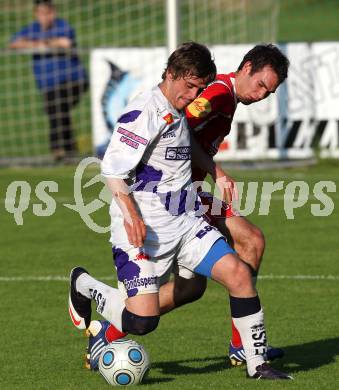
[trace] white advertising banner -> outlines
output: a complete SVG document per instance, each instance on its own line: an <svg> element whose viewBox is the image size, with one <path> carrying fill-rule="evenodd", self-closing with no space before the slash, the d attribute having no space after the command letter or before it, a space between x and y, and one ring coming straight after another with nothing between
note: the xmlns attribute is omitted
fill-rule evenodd
<svg viewBox="0 0 339 390"><path fill-rule="evenodd" d="M277 93L262 101L248 106L238 105L230 134L221 146L216 160L242 160L272 158L307 158L313 156L315 148L322 157L339 157L339 42L324 42L322 43L290 43L279 46L291 62L288 80L278 88ZM97 154L101 156L104 152L115 124L127 102L138 92L151 87L160 82L167 58L167 48L106 48L94 49L91 53L90 63L93 143ZM236 70L244 55L251 49L254 45L217 45L211 47L219 73L228 73Z"/></svg>

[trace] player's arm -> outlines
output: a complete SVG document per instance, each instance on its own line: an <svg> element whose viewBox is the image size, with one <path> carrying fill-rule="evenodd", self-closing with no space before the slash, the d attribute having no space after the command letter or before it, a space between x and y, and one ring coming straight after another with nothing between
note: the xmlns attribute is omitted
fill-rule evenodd
<svg viewBox="0 0 339 390"><path fill-rule="evenodd" d="M26 26L12 36L11 40L8 46L11 49L69 49L74 46L75 38L75 32L73 28L66 23L65 23L63 27L62 32L60 29L58 36L53 37L46 39L41 39L41 34L35 32L32 25Z"/></svg>
<svg viewBox="0 0 339 390"><path fill-rule="evenodd" d="M124 218L124 224L125 228L130 244L136 247L142 247L144 241L146 237L146 227L141 217L137 211L136 206L133 199L129 193L129 188L123 179L116 178L112 178L108 177L106 180L108 186L114 198L121 210L123 214Z"/></svg>
<svg viewBox="0 0 339 390"><path fill-rule="evenodd" d="M126 124L126 121L118 122L113 132L110 143L107 149L101 165L102 174L106 179L113 196L121 210L124 218L124 225L130 244L136 247L141 247L146 236L146 227L138 211L130 190L125 181L135 169L141 160L146 150L157 134L158 129L154 125L152 121L152 116L146 111L133 110L126 113L121 117L130 115L138 115L137 118L132 118Z"/></svg>
<svg viewBox="0 0 339 390"><path fill-rule="evenodd" d="M237 199L238 196L235 182L232 177L226 174L219 165L214 162L212 157L207 153L205 151L196 139L193 130L204 122L206 117L213 115L215 113L228 113L228 111L234 112L234 98L231 89L223 83L213 82L186 108L186 116L189 127L192 129L192 163L196 165L199 168L210 174L216 183L220 191L222 199L231 202L232 199Z"/></svg>
<svg viewBox="0 0 339 390"><path fill-rule="evenodd" d="M66 49L64 50L70 49L75 46L75 30L65 21L63 21L64 25L63 24L63 29L61 33L61 36L53 37L47 40L46 43L49 48L58 49Z"/></svg>
<svg viewBox="0 0 339 390"><path fill-rule="evenodd" d="M194 129L203 123L207 117L219 112L224 112L227 107L227 102L231 94L230 90L223 84L213 82L207 86L195 100L186 107L185 114L190 128Z"/></svg>
<svg viewBox="0 0 339 390"><path fill-rule="evenodd" d="M45 40L35 40L24 38L19 38L9 44L9 48L14 49L44 49L48 48L55 49L70 49L72 46L72 41L67 37L60 37L56 38L53 38Z"/></svg>
<svg viewBox="0 0 339 390"><path fill-rule="evenodd" d="M12 49L38 49L45 48L47 47L45 41L41 40L34 40L26 38L18 38L13 41L9 44L9 48Z"/></svg>
<svg viewBox="0 0 339 390"><path fill-rule="evenodd" d="M220 192L222 200L226 200L229 204L234 200L238 200L238 194L236 185L234 179L230 176L217 164L215 162L212 157L205 152L199 143L198 143L193 134L191 136L192 160L192 165L197 167L203 170L211 175L217 186Z"/></svg>
<svg viewBox="0 0 339 390"><path fill-rule="evenodd" d="M63 49L70 49L72 46L72 41L67 37L55 37L57 38L53 38L46 40L46 44L48 46L46 47L58 49L56 48Z"/></svg>
<svg viewBox="0 0 339 390"><path fill-rule="evenodd" d="M114 199L121 210L124 220L124 226L128 237L129 243L135 247L142 247L146 234L146 228L142 218L138 212L129 188L125 181L128 177L129 173L134 169L138 162L134 166L126 161L130 156L131 163L134 159L122 146L120 153L121 153L119 162L119 157L116 153L112 153L112 150L117 142L116 141L113 133L111 141L102 162L102 174L106 177L106 181ZM119 169L124 161L121 160L125 160L126 164L123 173Z"/></svg>

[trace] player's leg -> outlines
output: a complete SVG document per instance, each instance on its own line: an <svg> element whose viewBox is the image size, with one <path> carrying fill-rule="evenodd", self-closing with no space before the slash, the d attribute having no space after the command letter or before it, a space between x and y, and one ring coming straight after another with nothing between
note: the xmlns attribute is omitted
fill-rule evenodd
<svg viewBox="0 0 339 390"><path fill-rule="evenodd" d="M189 277L184 277L177 273L174 273L174 281L169 281L160 287L159 295L160 305L160 311L161 315L165 314L176 308L188 303L192 302L201 298L206 289L207 283L207 278L201 275L192 273ZM246 359L240 335L232 320L232 337L229 348L229 357L232 365L237 366L246 363ZM265 360L273 360L283 356L283 350L269 346L265 356Z"/></svg>
<svg viewBox="0 0 339 390"><path fill-rule="evenodd" d="M212 226L216 226L221 233L226 237L228 242L235 250L241 259L248 263L255 274L258 272L265 247L265 241L264 236L260 229L244 217L241 216L237 210L233 209L231 205L221 201L208 192L202 192L198 194L204 206L208 208L208 210L205 216Z"/></svg>
<svg viewBox="0 0 339 390"><path fill-rule="evenodd" d="M97 312L114 325L118 331L129 333L142 335L150 332L157 327L159 320L159 305L157 277L153 261L144 260L136 260L137 249L133 248L128 253L117 247L115 255L115 260L117 267L118 280L122 281L126 292L125 298L120 291L101 282L89 275L87 271L79 267L74 269L71 274L70 313L74 325L81 329L89 326L90 316L91 300L95 301Z"/></svg>
<svg viewBox="0 0 339 390"><path fill-rule="evenodd" d="M249 265L254 283L256 283L257 275L262 258L264 247L264 238L260 230L243 217L239 216L233 214L231 209L228 209L229 211L226 218L214 218L214 224L218 229L224 235L240 257L242 259ZM231 339L229 347L229 358L232 366L236 366L245 363L246 360L240 335L232 320L232 326Z"/></svg>
<svg viewBox="0 0 339 390"><path fill-rule="evenodd" d="M72 270L71 277L71 289L69 301L69 312L74 325L80 328L87 328L85 333L89 336L85 367L97 371L99 357L102 350L108 343L118 339L124 337L129 333L139 335L143 335L152 331L157 327L159 320L159 301L157 292L147 294L132 296L127 298L117 289L111 287L93 278L82 268L78 267ZM95 300L97 312L103 316L107 321L90 321L91 311L91 300Z"/></svg>
<svg viewBox="0 0 339 390"><path fill-rule="evenodd" d="M87 91L89 86L87 81L83 80L79 80L81 81L73 82L71 85L71 90L69 102L71 108L73 108L78 104L80 100L82 95Z"/></svg>
<svg viewBox="0 0 339 390"><path fill-rule="evenodd" d="M197 300L201 298L205 291L207 286L207 278L201 275L196 274L192 273L188 276L180 274L179 270L176 272L174 272L174 280L167 282L160 287L159 294L160 311L161 315L165 314L174 309L181 306L192 302Z"/></svg>
<svg viewBox="0 0 339 390"><path fill-rule="evenodd" d="M88 88L88 83L84 80L80 80L80 81L68 83L63 84L60 88L62 101L61 106L60 118L61 126L61 133L63 141L64 148L66 152L72 152L76 151L76 142L74 136L74 131L72 125L71 113L71 109L75 107L79 102L82 94L86 92Z"/></svg>
<svg viewBox="0 0 339 390"><path fill-rule="evenodd" d="M206 277L197 274L191 273L185 277L179 274L179 268L174 274L174 280L166 282L165 284L161 285L159 293L160 305L160 310L161 314L167 313L175 308L194 301L200 299L206 290L207 282ZM224 235L229 234L226 230L224 218L219 218L218 226ZM239 342L233 345L241 347L240 335L234 327L234 339L237 335ZM242 217L235 217L231 219L242 219ZM253 226L248 221L248 226ZM235 236L238 237L237 231ZM256 261L253 258L253 263Z"/></svg>
<svg viewBox="0 0 339 390"><path fill-rule="evenodd" d="M220 231L226 230L225 233L226 237L232 241L229 241L241 259L250 265L254 277L259 270L265 248L265 239L261 230L244 217L235 215L224 220L219 220L217 226Z"/></svg>
<svg viewBox="0 0 339 390"><path fill-rule="evenodd" d="M264 355L266 351L266 332L264 324L263 312L258 295L253 283L251 273L247 264L241 260L217 230L206 223L199 221L194 228L187 234L185 242L181 248L178 257L178 264L190 270L214 280L221 284L228 290L230 297L231 312L233 320L240 333L245 351L247 362L247 369L250 377L255 377L259 375L268 379L289 379L286 374L277 372L269 366L265 365Z"/></svg>
<svg viewBox="0 0 339 390"><path fill-rule="evenodd" d="M264 323L264 314L261 306L259 297L253 284L251 273L249 267L234 254L226 254L214 263L210 269L211 278L226 287L230 295L230 303L232 319L241 336L246 358L248 375L252 378L261 379L293 379L288 375L274 369L265 362L265 355L267 352L266 331ZM213 264L213 259L209 261Z"/></svg>
<svg viewBox="0 0 339 390"><path fill-rule="evenodd" d="M72 126L71 119L71 110L73 99L73 91L71 83L65 83L59 86L60 92L60 111L59 115L60 127L60 137L62 140L63 147L66 152L71 152L76 150L76 144L74 139Z"/></svg>
<svg viewBox="0 0 339 390"><path fill-rule="evenodd" d="M117 272L119 289L113 288L97 280L89 275L87 271L79 267L75 268L71 274L71 288L69 302L70 315L74 325L81 329L88 328L86 333L89 337L88 356L87 354L88 364L92 369L96 369L100 352L107 343L123 337L128 333L142 335L149 333L157 327L159 320L159 302L158 293L159 289L156 263L150 259L140 260L139 249L121 244L121 248L113 248L113 254ZM103 316L111 325L103 321L90 322L91 312L91 301L95 302L97 312Z"/></svg>
<svg viewBox="0 0 339 390"><path fill-rule="evenodd" d="M254 284L256 283L258 273L265 247L265 241L264 236L260 229L245 218L240 216L238 212L234 210L228 205L223 202L215 209L220 210L218 215L210 215L213 225L217 227L220 232L225 236L230 244L235 250L241 259L249 265ZM232 320L232 333L229 349L229 357L232 366L237 366L246 362L245 356L240 335ZM266 360L273 360L277 358L281 358L284 354L282 349L269 346L266 355ZM211 197L205 194L205 198L209 201L210 211L212 210L211 203Z"/></svg>
<svg viewBox="0 0 339 390"><path fill-rule="evenodd" d="M60 115L61 109L60 105L59 90L56 88L47 91L43 94L45 111L48 117L50 130L49 134L50 146L51 151L55 160L59 160L64 157L64 153L60 139Z"/></svg>
<svg viewBox="0 0 339 390"><path fill-rule="evenodd" d="M160 314L162 315L180 306L200 298L203 294L206 288L206 277L199 275L187 270L178 269L174 271L174 280L169 282L170 272L168 272L160 278L160 282L161 286L159 292L159 298ZM95 320L90 323L86 333L89 338L85 365L87 369L97 370L98 366L98 359L102 347L113 341L125 336L127 334L121 332L112 324L108 321L97 321Z"/></svg>

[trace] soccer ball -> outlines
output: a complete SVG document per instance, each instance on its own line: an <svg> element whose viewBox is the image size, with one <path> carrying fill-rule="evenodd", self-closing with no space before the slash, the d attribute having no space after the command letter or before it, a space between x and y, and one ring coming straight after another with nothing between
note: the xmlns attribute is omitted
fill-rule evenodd
<svg viewBox="0 0 339 390"><path fill-rule="evenodd" d="M101 373L108 383L114 386L123 386L142 383L141 382L149 368L150 364L149 358L147 353L143 346L132 340L126 339L121 339L110 343L106 346L104 348L100 356L98 365L100 373Z"/></svg>

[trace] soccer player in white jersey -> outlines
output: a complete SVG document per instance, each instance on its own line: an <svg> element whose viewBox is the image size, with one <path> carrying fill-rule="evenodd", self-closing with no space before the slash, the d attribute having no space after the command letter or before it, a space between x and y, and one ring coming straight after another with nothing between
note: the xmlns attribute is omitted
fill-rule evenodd
<svg viewBox="0 0 339 390"><path fill-rule="evenodd" d="M91 315L91 300L96 301L96 310L120 332L143 335L156 329L160 318L159 287L166 280L175 263L187 278L195 272L208 277L223 285L229 292L232 319L240 333L246 355L248 376L252 378L277 379L291 379L289 375L274 369L263 360L266 349L266 335L263 312L257 292L254 288L249 267L242 262L220 233L202 218L195 216L195 198L190 199L191 177L191 154L190 137L185 116L184 109L215 76L216 69L209 50L204 46L192 41L181 46L169 56L162 82L151 90L140 95L128 105L118 121L102 163L102 171L113 194L113 199L110 210L111 218L111 239L119 283L119 289L115 289L91 277L85 269L77 267L72 270L69 300L69 312L74 325L80 329L89 327ZM206 170L213 174L211 167L205 166Z"/></svg>

